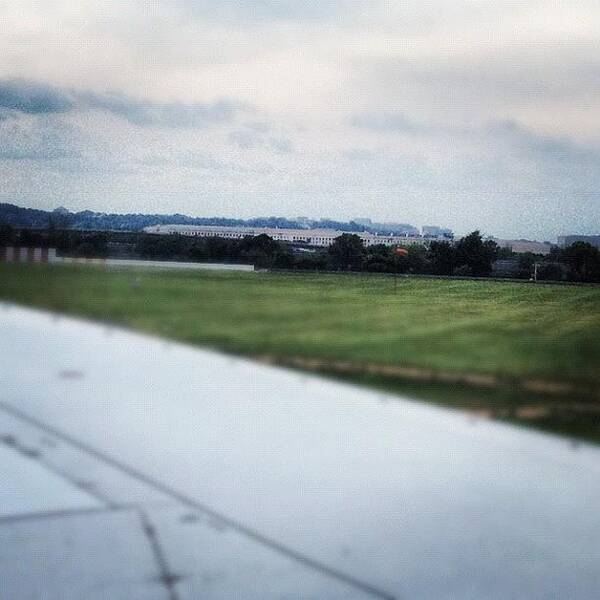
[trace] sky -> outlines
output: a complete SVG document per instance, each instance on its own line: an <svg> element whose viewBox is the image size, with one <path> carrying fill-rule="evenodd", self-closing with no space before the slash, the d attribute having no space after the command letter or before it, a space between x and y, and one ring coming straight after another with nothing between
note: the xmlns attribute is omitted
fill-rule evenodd
<svg viewBox="0 0 600 600"><path fill-rule="evenodd" d="M382 221L443 225L461 233L477 229L489 235L554 241L558 234L600 232L600 3L596 0L408 0L402 1L294 0L2 0L0 16L0 201L49 210L62 205L74 211L185 213L196 216L301 216L347 220L364 217Z"/></svg>

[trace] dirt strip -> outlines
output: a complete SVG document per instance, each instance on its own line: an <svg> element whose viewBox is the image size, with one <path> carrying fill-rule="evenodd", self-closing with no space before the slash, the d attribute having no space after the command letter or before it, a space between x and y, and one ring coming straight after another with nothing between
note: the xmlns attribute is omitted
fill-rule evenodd
<svg viewBox="0 0 600 600"><path fill-rule="evenodd" d="M364 363L342 360L296 356L279 356L268 354L255 356L259 361L267 363L300 368L312 371L326 371L342 374L369 374L414 381L451 383L464 385L476 388L489 388L494 389L509 388L557 396L583 396L591 399L600 400L600 392L589 387L563 382L530 378L504 378L492 374L478 373L462 373L407 366L376 363Z"/></svg>

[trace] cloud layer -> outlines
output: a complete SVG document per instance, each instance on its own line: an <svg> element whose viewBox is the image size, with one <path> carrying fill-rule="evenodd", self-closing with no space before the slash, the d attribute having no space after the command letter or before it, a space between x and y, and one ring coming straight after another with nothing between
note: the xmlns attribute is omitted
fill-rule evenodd
<svg viewBox="0 0 600 600"><path fill-rule="evenodd" d="M99 110L113 114L137 125L146 126L189 127L204 127L214 123L223 123L233 121L237 113L250 110L250 106L225 100L208 103L157 102L146 99L138 100L123 94L104 94L88 91L62 89L35 81L19 79L0 79L0 109L31 114L63 113L76 110L80 111Z"/></svg>
<svg viewBox="0 0 600 600"><path fill-rule="evenodd" d="M48 209L60 204L76 209L181 212L249 217L260 214L326 216L341 219L369 216L375 219L446 225L463 232L476 227L498 236L550 238L565 232L597 232L600 228L600 11L595 0L558 3L542 0L520 3L509 0L410 0L401 3L334 0L299 2L186 0L120 3L115 0L55 1L51 3L9 0L0 5L0 19L6 32L0 40L0 199Z"/></svg>

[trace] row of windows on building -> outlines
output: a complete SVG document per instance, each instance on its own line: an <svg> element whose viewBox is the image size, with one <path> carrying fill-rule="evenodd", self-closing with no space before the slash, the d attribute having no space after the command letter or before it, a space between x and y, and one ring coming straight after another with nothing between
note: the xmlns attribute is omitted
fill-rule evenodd
<svg viewBox="0 0 600 600"><path fill-rule="evenodd" d="M260 235L260 233L252 231L244 232L227 232L211 231L207 232L201 231L182 231L170 230L169 234L179 234L197 237L215 237L235 239L243 239L244 237L251 236ZM311 244L329 245L334 241L337 236L323 237L313 237L291 236L279 235L275 234L270 236L276 241L301 242Z"/></svg>
<svg viewBox="0 0 600 600"><path fill-rule="evenodd" d="M158 229L152 232L156 232L185 235L197 237L215 237L233 239L242 239L248 236L254 236L265 233L277 241L303 243L315 246L329 246L341 233L324 236L312 236L275 233L253 230L251 229L243 231L219 230L175 229L162 230ZM388 245L414 243L420 244L425 243L422 238L390 237L366 235L357 234L362 238L365 245L370 246L378 244L384 244Z"/></svg>

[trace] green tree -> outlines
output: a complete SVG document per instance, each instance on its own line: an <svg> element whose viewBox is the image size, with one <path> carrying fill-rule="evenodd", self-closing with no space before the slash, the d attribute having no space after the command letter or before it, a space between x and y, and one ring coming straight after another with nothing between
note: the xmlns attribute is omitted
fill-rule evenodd
<svg viewBox="0 0 600 600"><path fill-rule="evenodd" d="M357 235L344 233L336 238L333 243L329 246L328 251L329 265L336 270L356 270L360 269L365 253L365 248L362 239Z"/></svg>
<svg viewBox="0 0 600 600"><path fill-rule="evenodd" d="M257 253L259 252L265 255L272 255L279 250L279 244L267 234L262 234L255 236L248 236L244 237L240 244L240 252L252 252Z"/></svg>
<svg viewBox="0 0 600 600"><path fill-rule="evenodd" d="M404 260L406 261L406 272L418 274L419 273L424 273L427 269L427 249L421 245L417 244L413 244L407 247L408 253Z"/></svg>
<svg viewBox="0 0 600 600"><path fill-rule="evenodd" d="M538 280L544 280L561 281L563 278L563 270L560 263L554 262L544 262L539 265L538 271Z"/></svg>
<svg viewBox="0 0 600 600"><path fill-rule="evenodd" d="M564 249L562 255L569 268L569 279L574 281L589 282L595 282L600 281L600 251L589 243L583 242L576 242Z"/></svg>
<svg viewBox="0 0 600 600"><path fill-rule="evenodd" d="M377 244L366 248L365 255L363 262L363 268L371 272L393 272L395 269L394 254L392 248L383 244Z"/></svg>
<svg viewBox="0 0 600 600"><path fill-rule="evenodd" d="M205 240L205 248L207 257L211 260L221 261L233 258L231 255L232 246L228 239L217 237L207 237Z"/></svg>
<svg viewBox="0 0 600 600"><path fill-rule="evenodd" d="M517 276L520 278L527 279L531 278L534 271L534 266L539 257L531 253L524 253L519 255L518 260L518 271Z"/></svg>
<svg viewBox="0 0 600 600"><path fill-rule="evenodd" d="M466 271L463 267L467 268L470 275L480 277L484 277L489 276L492 269L492 262L495 260L498 253L498 247L496 243L491 240L484 241L479 231L475 231L461 239L455 244L455 249L456 259L455 268L461 268L461 273Z"/></svg>
<svg viewBox="0 0 600 600"><path fill-rule="evenodd" d="M427 253L427 258L430 270L432 274L441 275L452 275L455 263L455 251L453 246L449 242L443 241L432 241L429 246Z"/></svg>
<svg viewBox="0 0 600 600"><path fill-rule="evenodd" d="M293 258L288 247L283 245L266 234L261 234L257 236L247 236L241 242L239 248L241 257L258 267L267 268L273 267L278 268L289 268L292 264Z"/></svg>
<svg viewBox="0 0 600 600"><path fill-rule="evenodd" d="M72 215L69 213L55 213L50 214L48 220L48 230L65 230L70 228L72 220Z"/></svg>
<svg viewBox="0 0 600 600"><path fill-rule="evenodd" d="M108 256L108 237L106 233L96 233L85 236L83 242L78 245L75 250L75 255L90 258L102 258Z"/></svg>
<svg viewBox="0 0 600 600"><path fill-rule="evenodd" d="M185 242L182 235L160 235L146 234L141 237L136 246L136 252L144 258L157 259L172 259L180 255L183 249Z"/></svg>
<svg viewBox="0 0 600 600"><path fill-rule="evenodd" d="M0 246L9 245L13 244L15 240L15 234L12 227L7 223L1 220L0 221Z"/></svg>

